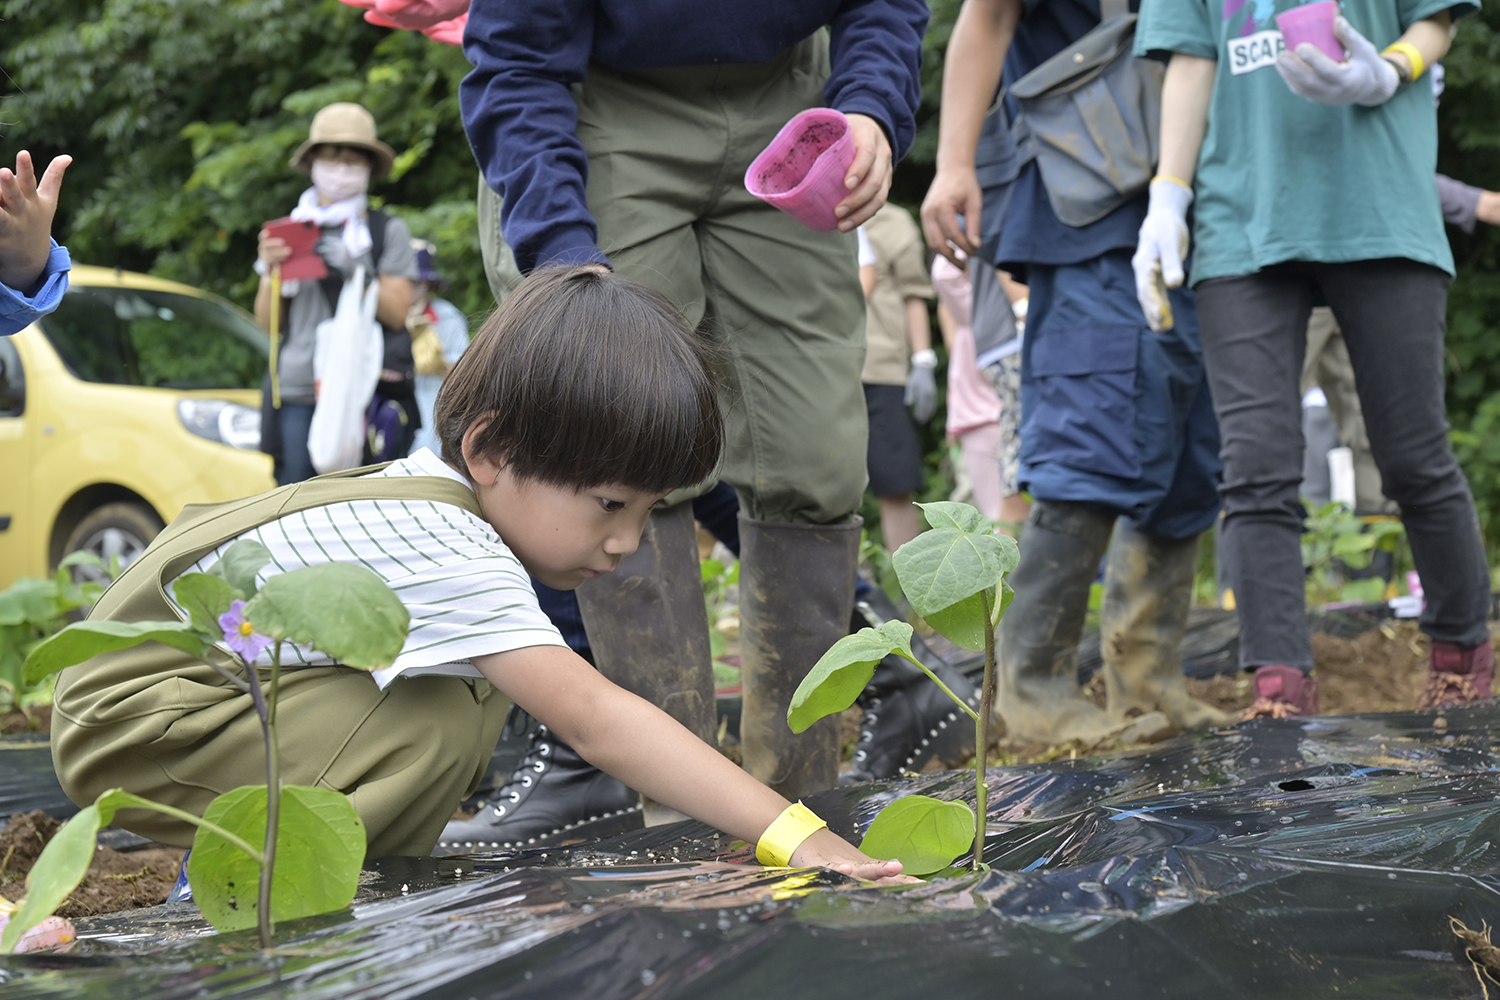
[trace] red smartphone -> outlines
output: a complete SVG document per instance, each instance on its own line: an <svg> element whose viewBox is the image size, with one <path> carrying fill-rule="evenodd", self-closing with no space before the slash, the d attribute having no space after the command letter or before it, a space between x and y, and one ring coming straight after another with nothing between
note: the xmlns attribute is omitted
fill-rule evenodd
<svg viewBox="0 0 1500 1000"><path fill-rule="evenodd" d="M315 246L321 234L320 228L314 222L294 220L288 217L267 222L262 226L268 235L284 240L292 249L292 256L281 264L281 276L283 280L318 280L328 276L328 268L322 258L316 253Z"/></svg>

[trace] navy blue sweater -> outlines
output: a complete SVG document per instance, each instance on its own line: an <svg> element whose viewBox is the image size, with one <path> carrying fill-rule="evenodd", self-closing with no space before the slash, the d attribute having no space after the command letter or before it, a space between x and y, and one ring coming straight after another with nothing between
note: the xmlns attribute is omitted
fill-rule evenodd
<svg viewBox="0 0 1500 1000"><path fill-rule="evenodd" d="M597 228L585 205L587 157L576 135L576 107L568 87L584 79L590 60L621 70L768 61L825 25L831 25L831 75L824 92L828 107L869 116L882 124L898 159L911 146L915 113L920 97L921 42L929 11L921 0L473 0L465 33L464 52L475 68L463 81L460 97L463 121L474 153L488 183L505 197L502 228L523 272L545 262L605 261L596 246Z"/></svg>

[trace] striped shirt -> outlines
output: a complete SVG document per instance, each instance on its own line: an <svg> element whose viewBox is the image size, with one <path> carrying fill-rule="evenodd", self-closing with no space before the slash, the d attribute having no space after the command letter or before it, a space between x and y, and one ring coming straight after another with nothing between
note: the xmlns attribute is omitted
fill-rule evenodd
<svg viewBox="0 0 1500 1000"><path fill-rule="evenodd" d="M369 500L339 503L291 514L245 533L206 556L186 572L202 572L238 539L253 539L268 548L272 559L257 576L258 584L279 573L328 562L352 562L371 570L399 596L411 616L410 630L399 657L391 667L370 672L382 690L399 676L434 674L479 677L471 657L540 645L565 645L560 634L540 608L525 569L488 523L458 506L428 501ZM467 484L465 479L425 448L394 463L375 475L446 477ZM282 654L283 666L335 664L336 660L308 647L286 642ZM256 662L270 666L270 648Z"/></svg>

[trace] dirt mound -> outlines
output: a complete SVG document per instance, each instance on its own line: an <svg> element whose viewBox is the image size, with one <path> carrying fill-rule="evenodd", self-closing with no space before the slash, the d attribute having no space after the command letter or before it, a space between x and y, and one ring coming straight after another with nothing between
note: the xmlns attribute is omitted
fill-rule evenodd
<svg viewBox="0 0 1500 1000"><path fill-rule="evenodd" d="M153 848L127 853L100 846L96 849L95 858L85 879L56 912L60 916L74 918L158 905L165 901L176 880L184 851L172 848ZM15 815L0 832L0 894L16 902L25 895L24 879L62 823L39 810Z"/></svg>
<svg viewBox="0 0 1500 1000"><path fill-rule="evenodd" d="M1413 621L1386 622L1353 637L1339 637L1314 631L1312 641L1322 714L1334 715L1404 711L1414 708L1426 682L1428 641ZM1006 740L1002 725L991 745L991 763L999 765L1028 764L1085 755L1100 749L1067 743L1057 745L1024 743ZM1230 673L1204 679L1188 678L1188 689L1193 696L1226 711L1237 712L1254 702L1250 673ZM1106 701L1102 675L1095 675L1083 691L1102 707ZM929 770L966 764L965 762L933 762Z"/></svg>

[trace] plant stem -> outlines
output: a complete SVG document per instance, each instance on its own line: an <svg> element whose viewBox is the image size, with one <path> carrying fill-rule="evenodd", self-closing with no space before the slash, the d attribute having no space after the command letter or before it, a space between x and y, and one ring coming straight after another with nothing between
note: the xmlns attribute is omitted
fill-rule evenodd
<svg viewBox="0 0 1500 1000"><path fill-rule="evenodd" d="M271 889L279 821L280 792L279 783L279 763L274 725L275 701L279 685L281 641L277 640L273 648L272 660L271 697L269 705L260 684L257 669L253 663L247 663L246 671L253 703L261 721L266 747L267 792L266 840L261 859L258 901L258 929L262 949L268 949L272 946L274 926L271 917Z"/></svg>
<svg viewBox="0 0 1500 1000"><path fill-rule="evenodd" d="M995 693L995 627L991 617L990 593L986 590L983 594L984 608L985 659L980 708L975 717L976 749L975 771L976 803L975 837L973 849L973 870L979 872L983 865L983 853L987 828L987 730ZM999 592L997 587L996 598L998 602Z"/></svg>
<svg viewBox="0 0 1500 1000"><path fill-rule="evenodd" d="M143 799L130 803L130 808L150 809L193 824L221 838L244 852L258 864L263 864L263 855L241 837L213 823L191 813L163 804Z"/></svg>
<svg viewBox="0 0 1500 1000"><path fill-rule="evenodd" d="M918 659L908 655L903 651L897 648L896 653L918 667L962 710L977 722L978 716L974 709L968 705L966 701L955 694L934 672Z"/></svg>

